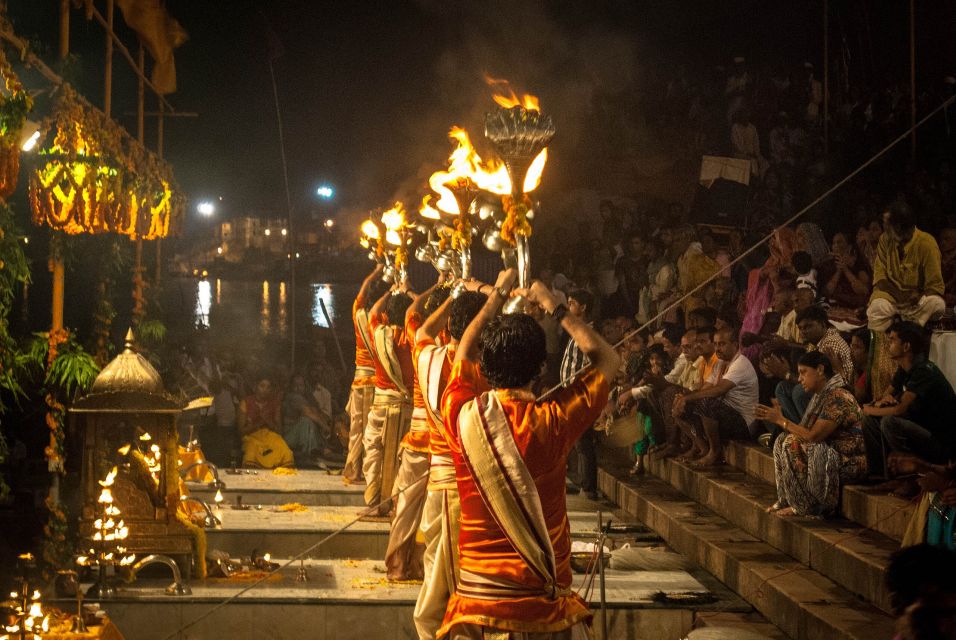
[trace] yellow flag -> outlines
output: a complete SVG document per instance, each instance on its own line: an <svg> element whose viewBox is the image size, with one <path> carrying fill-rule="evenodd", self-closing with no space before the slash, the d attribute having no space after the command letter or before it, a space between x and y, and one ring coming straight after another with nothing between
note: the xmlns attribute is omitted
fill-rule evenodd
<svg viewBox="0 0 956 640"><path fill-rule="evenodd" d="M179 23L169 15L162 0L116 0L127 25L137 33L154 61L151 79L160 94L176 92L176 74L173 51L188 39L188 35Z"/></svg>

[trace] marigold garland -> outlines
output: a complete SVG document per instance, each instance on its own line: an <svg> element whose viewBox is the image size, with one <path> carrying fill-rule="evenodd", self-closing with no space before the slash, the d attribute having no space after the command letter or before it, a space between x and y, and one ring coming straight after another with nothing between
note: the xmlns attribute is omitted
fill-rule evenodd
<svg viewBox="0 0 956 640"><path fill-rule="evenodd" d="M135 238L150 239L160 238L178 230L186 201L175 185L170 167L127 134L118 124L101 112L84 104L70 86L64 85L59 90L52 118L44 123L44 129L55 129L54 145L39 152L40 164L32 174L28 193L35 223L73 234L115 232Z"/></svg>
<svg viewBox="0 0 956 640"><path fill-rule="evenodd" d="M45 565L44 576L48 578L52 577L54 570L71 565L72 556L70 546L67 541L68 525L67 518L61 505L53 500L52 496L48 496L44 502L49 514L47 521L44 526L44 539L42 545L42 557Z"/></svg>
<svg viewBox="0 0 956 640"><path fill-rule="evenodd" d="M516 202L513 196L507 195L503 196L502 201L506 214L506 219L502 222L501 233L502 239L514 246L518 235L530 237L532 233L532 229L528 219L528 214L532 207L532 203L527 194L522 194L520 200Z"/></svg>
<svg viewBox="0 0 956 640"><path fill-rule="evenodd" d="M17 184L20 165L20 135L27 115L33 108L33 99L24 89L3 51L0 49L0 76L3 80L8 96L0 97L0 198L5 198L13 193Z"/></svg>
<svg viewBox="0 0 956 640"><path fill-rule="evenodd" d="M470 248L472 236L472 229L470 217L466 213L455 217L455 229L452 233L451 238L451 247L457 251L461 251Z"/></svg>

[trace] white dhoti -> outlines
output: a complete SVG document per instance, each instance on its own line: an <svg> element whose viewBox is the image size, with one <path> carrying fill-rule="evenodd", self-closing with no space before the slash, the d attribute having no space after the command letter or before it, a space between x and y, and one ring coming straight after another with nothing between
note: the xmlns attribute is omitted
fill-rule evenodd
<svg viewBox="0 0 956 640"><path fill-rule="evenodd" d="M414 612L414 621L420 640L434 640L443 620L449 597L454 592L458 570L458 524L461 512L457 488L429 489L425 504L420 527L425 542L423 584L417 600Z"/></svg>
<svg viewBox="0 0 956 640"><path fill-rule="evenodd" d="M429 467L429 453L403 449L395 487L397 496L395 516L391 524L385 560L387 575L390 580L417 580L423 578L423 567L422 560L424 548L417 538L427 492L426 479Z"/></svg>
<svg viewBox="0 0 956 640"><path fill-rule="evenodd" d="M411 416L411 404L405 395L395 391L376 388L372 408L369 413L363 441L365 456L363 463L363 471L366 481L366 488L364 496L366 505L379 505L378 515L386 515L391 505L391 497L399 461L399 445L409 425Z"/></svg>
<svg viewBox="0 0 956 640"><path fill-rule="evenodd" d="M867 308L868 325L871 330L878 331L886 331L898 315L904 320L911 321L923 326L929 321L943 314L945 310L945 301L941 296L933 295L922 296L915 304L899 304L889 299L879 298L871 300Z"/></svg>
<svg viewBox="0 0 956 640"><path fill-rule="evenodd" d="M350 427L348 439L348 449L346 463L343 472L343 479L347 484L362 478L362 466L364 449L363 440L369 414L374 399L375 385L360 385L351 387L348 409L350 416Z"/></svg>

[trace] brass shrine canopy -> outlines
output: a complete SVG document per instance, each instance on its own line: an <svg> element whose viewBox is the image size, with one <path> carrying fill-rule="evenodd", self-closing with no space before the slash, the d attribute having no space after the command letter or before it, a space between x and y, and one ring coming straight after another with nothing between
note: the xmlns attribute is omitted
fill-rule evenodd
<svg viewBox="0 0 956 640"><path fill-rule="evenodd" d="M182 405L166 392L160 375L147 359L133 349L134 336L131 328L126 335L124 351L101 370L94 381L90 393L76 401L69 410L76 413L104 412L131 413L179 413L182 409Z"/></svg>

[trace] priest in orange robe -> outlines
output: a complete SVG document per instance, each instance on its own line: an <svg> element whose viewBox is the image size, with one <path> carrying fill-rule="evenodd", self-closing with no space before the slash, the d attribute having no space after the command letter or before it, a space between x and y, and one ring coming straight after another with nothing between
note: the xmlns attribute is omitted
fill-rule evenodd
<svg viewBox="0 0 956 640"><path fill-rule="evenodd" d="M575 442L596 420L608 401L609 381L619 368L619 357L611 346L581 320L570 315L540 281L519 293L557 320L592 363L563 388L544 400L537 400L531 390L547 358L544 333L535 320L526 314L498 315L516 278L511 269L501 273L485 306L463 334L443 400L446 432L455 465L461 508L459 547L460 572L456 592L451 596L438 637L454 640L477 640L492 634L518 635L532 632L536 638L590 638L591 613L583 599L571 590L570 532L565 499L566 458ZM485 381L492 390L483 392Z"/></svg>

